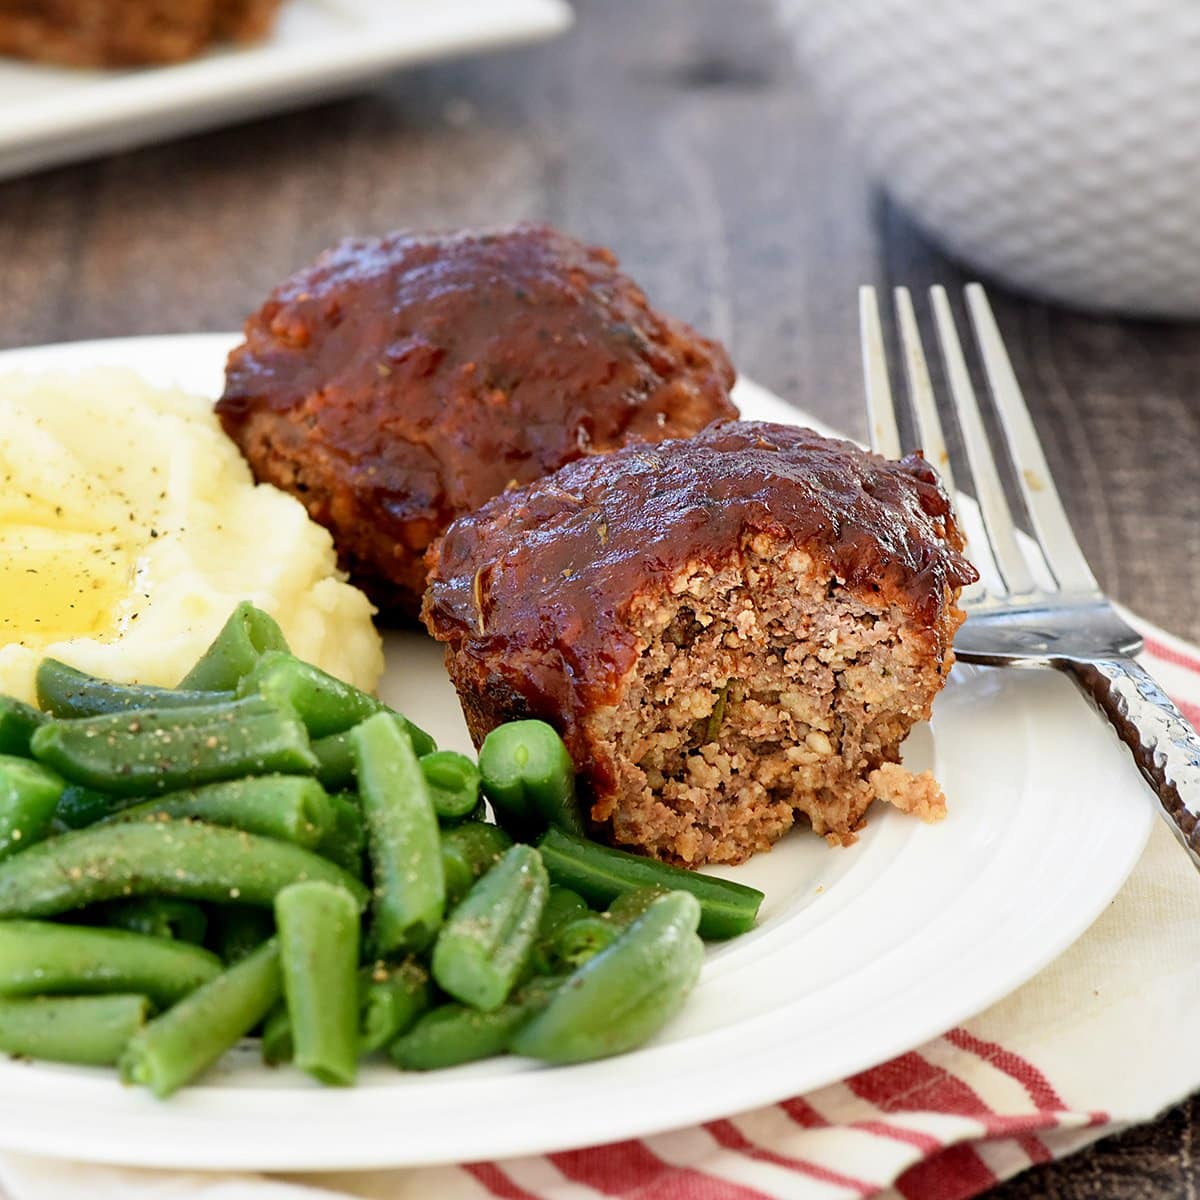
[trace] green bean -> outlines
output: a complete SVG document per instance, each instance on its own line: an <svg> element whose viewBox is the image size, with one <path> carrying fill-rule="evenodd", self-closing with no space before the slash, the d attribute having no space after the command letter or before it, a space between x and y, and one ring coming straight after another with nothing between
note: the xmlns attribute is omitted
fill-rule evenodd
<svg viewBox="0 0 1200 1200"><path fill-rule="evenodd" d="M28 756L30 752L29 745L33 732L50 718L28 705L10 696L0 696L0 754L8 754Z"/></svg>
<svg viewBox="0 0 1200 1200"><path fill-rule="evenodd" d="M532 980L509 1001L494 1011L484 1012L459 1004L444 1004L425 1013L410 1030L392 1043L388 1055L402 1069L424 1071L444 1068L489 1058L504 1053L517 1032L548 1004L562 984L562 980L542 977Z"/></svg>
<svg viewBox="0 0 1200 1200"><path fill-rule="evenodd" d="M333 819L330 829L316 848L317 852L358 877L363 877L363 858L366 847L366 833L362 809L357 796L352 793L331 793L328 797Z"/></svg>
<svg viewBox="0 0 1200 1200"><path fill-rule="evenodd" d="M570 971L582 965L613 943L622 931L621 927L606 917L595 914L589 914L564 925L555 936L552 949L551 961L554 968L558 970Z"/></svg>
<svg viewBox="0 0 1200 1200"><path fill-rule="evenodd" d="M480 795L480 775L477 765L469 758L454 751L445 750L423 755L419 761L429 788L434 808L440 822L453 823L469 817L478 806Z"/></svg>
<svg viewBox="0 0 1200 1200"><path fill-rule="evenodd" d="M362 968L359 974L359 1049L361 1054L367 1054L384 1048L409 1029L421 1014L429 1008L432 1001L432 990L428 970L410 959L396 967L381 962Z"/></svg>
<svg viewBox="0 0 1200 1200"><path fill-rule="evenodd" d="M77 783L121 794L149 795L252 774L315 771L316 765L303 724L292 714L259 697L229 703L164 710L152 710L51 722L36 731L30 743L34 756Z"/></svg>
<svg viewBox="0 0 1200 1200"><path fill-rule="evenodd" d="M294 843L310 849L319 845L333 828L335 815L329 796L316 780L301 776L271 775L223 781L198 788L173 792L124 808L104 819L105 823L188 818Z"/></svg>
<svg viewBox="0 0 1200 1200"><path fill-rule="evenodd" d="M241 680L238 687L239 697L257 694L294 710L305 724L311 738L319 740L343 733L379 712L392 713L408 731L418 755L430 753L436 748L430 737L378 699L342 681L313 665L287 653L269 652L261 657L252 671Z"/></svg>
<svg viewBox="0 0 1200 1200"><path fill-rule="evenodd" d="M275 934L275 923L272 909L255 908L236 904L218 904L210 907L210 927L207 941L210 948L215 951L226 965L230 965L247 956Z"/></svg>
<svg viewBox="0 0 1200 1200"><path fill-rule="evenodd" d="M294 1044L291 1022L286 1001L276 1005L263 1024L260 1047L262 1060L265 1065L274 1066L291 1062L294 1054Z"/></svg>
<svg viewBox="0 0 1200 1200"><path fill-rule="evenodd" d="M382 961L360 968L358 976L358 1001L359 1005L358 1044L359 1055L364 1056L384 1048L409 1029L421 1014L431 1006L433 992L428 971L413 959L395 967ZM285 1004L277 1007L265 1021L262 1036L262 1057L265 1064L274 1065L292 1061L294 1049L291 1021Z"/></svg>
<svg viewBox="0 0 1200 1200"><path fill-rule="evenodd" d="M210 1067L243 1036L256 1027L279 1000L282 988L278 948L274 938L149 1023L131 1039L118 1063L122 1081L146 1086L160 1099L168 1096Z"/></svg>
<svg viewBox="0 0 1200 1200"><path fill-rule="evenodd" d="M292 882L314 878L342 885L364 904L367 890L357 879L315 854L294 845L237 831L184 820L89 827L41 843L0 864L0 918L53 915L100 901L139 895L164 895L192 899L271 906L278 891Z"/></svg>
<svg viewBox="0 0 1200 1200"><path fill-rule="evenodd" d="M260 658L251 671L238 684L238 696L260 695L279 705L286 705L296 712L307 727L310 737L316 739L343 732L385 708L382 702L289 653L269 652Z"/></svg>
<svg viewBox="0 0 1200 1200"><path fill-rule="evenodd" d="M179 688L211 692L235 689L241 677L249 672L262 654L271 651L287 651L288 647L282 631L273 618L246 601L238 604L210 646L179 684Z"/></svg>
<svg viewBox="0 0 1200 1200"><path fill-rule="evenodd" d="M703 944L696 933L701 914L699 902L687 892L673 892L659 898L610 945L573 973L547 1006L516 1034L511 1044L513 1052L554 1063L581 1062L622 1053L636 1047L658 1032L679 1010L698 979L704 955Z"/></svg>
<svg viewBox="0 0 1200 1200"><path fill-rule="evenodd" d="M683 890L695 896L701 906L700 935L706 939L717 940L733 937L753 927L763 896L758 890L720 878L703 875L574 837L553 827L537 841L551 881L575 889L592 905L605 906L625 892L647 887L657 887L669 891Z"/></svg>
<svg viewBox="0 0 1200 1200"><path fill-rule="evenodd" d="M423 950L433 941L444 915L445 883L437 821L422 770L407 731L391 714L379 713L354 728L352 735L375 889L372 919L373 952L380 955Z"/></svg>
<svg viewBox="0 0 1200 1200"><path fill-rule="evenodd" d="M208 920L205 910L193 902L165 897L143 897L135 899L114 901L102 907L102 919L107 926L159 938L170 938L201 946L207 934Z"/></svg>
<svg viewBox="0 0 1200 1200"><path fill-rule="evenodd" d="M318 738L311 742L311 748L318 761L316 777L329 791L354 790L356 785L354 756L348 730ZM405 727L413 741L414 751L426 756L435 752L433 740L425 732L401 715L393 712L393 716Z"/></svg>
<svg viewBox="0 0 1200 1200"><path fill-rule="evenodd" d="M28 759L0 754L0 861L6 859L43 839L48 835L65 782L57 773Z"/></svg>
<svg viewBox="0 0 1200 1200"><path fill-rule="evenodd" d="M447 894L447 910L452 909L470 889L476 880L494 865L513 843L511 837L498 826L474 821L466 821L441 833L441 854Z"/></svg>
<svg viewBox="0 0 1200 1200"><path fill-rule="evenodd" d="M0 995L16 996L37 994L126 992L146 995L158 1006L170 1005L220 973L221 963L205 949L180 942L112 929L32 921L0 921Z"/></svg>
<svg viewBox="0 0 1200 1200"><path fill-rule="evenodd" d="M195 690L170 689L144 685L117 683L88 674L53 658L43 658L35 675L39 708L58 718L79 718L134 710L185 707L235 699L232 691L217 693Z"/></svg>
<svg viewBox="0 0 1200 1200"><path fill-rule="evenodd" d="M648 886L621 893L613 899L607 910L607 916L620 927L627 926L643 914L658 897L667 894L669 889L658 886Z"/></svg>
<svg viewBox="0 0 1200 1200"><path fill-rule="evenodd" d="M137 995L107 995L103 996L35 997L0 999L0 1051L35 1059L96 1066L115 1064L129 1041L144 1025L149 1015L150 1004L145 997Z"/></svg>
<svg viewBox="0 0 1200 1200"><path fill-rule="evenodd" d="M353 752L348 733L339 733L311 741L311 749L318 762L316 773L317 780L330 791L351 790L355 787L355 778Z"/></svg>
<svg viewBox="0 0 1200 1200"><path fill-rule="evenodd" d="M55 817L70 829L84 828L139 802L139 797L117 796L67 781L58 803Z"/></svg>
<svg viewBox="0 0 1200 1200"><path fill-rule="evenodd" d="M531 955L526 970L527 974L550 974L554 969L554 942L559 930L571 922L588 915L590 910L582 897L569 889L553 884L549 890Z"/></svg>
<svg viewBox="0 0 1200 1200"><path fill-rule="evenodd" d="M281 890L274 901L280 962L293 1040L295 1065L325 1084L349 1086L356 1079L358 1056L359 1000L357 972L359 944L359 908L356 899L343 889L323 882L297 883Z"/></svg>
<svg viewBox="0 0 1200 1200"><path fill-rule="evenodd" d="M479 767L484 792L495 810L498 822L518 837L536 834L548 826L559 827L578 835L585 831L576 798L574 765L562 740L551 726L539 720L522 720L498 726L487 735L479 751Z"/></svg>
<svg viewBox="0 0 1200 1200"><path fill-rule="evenodd" d="M439 986L454 998L486 1012L498 1008L510 993L531 951L550 886L538 852L528 845L514 845L472 888L448 918L439 935L432 954L432 973Z"/></svg>

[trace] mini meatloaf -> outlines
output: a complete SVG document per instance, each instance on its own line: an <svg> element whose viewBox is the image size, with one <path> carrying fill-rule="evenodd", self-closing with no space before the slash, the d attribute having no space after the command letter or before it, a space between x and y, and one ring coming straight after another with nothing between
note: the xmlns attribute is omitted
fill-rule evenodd
<svg viewBox="0 0 1200 1200"><path fill-rule="evenodd" d="M123 66L179 62L197 55L214 43L230 40L252 41L268 34L281 0L0 0L0 53L72 66Z"/></svg>
<svg viewBox="0 0 1200 1200"><path fill-rule="evenodd" d="M775 424L720 422L695 437L586 458L457 520L430 553L431 579L423 613L429 630L447 645L447 664L476 742L503 720L533 716L559 728L578 767L595 826L613 841L678 864L735 863L771 845L801 816L830 841L850 842L877 797L932 818L944 804L930 776L912 777L897 766L900 744L915 721L926 718L951 666L959 590L977 575L962 555L963 541L934 471L919 455L895 463L805 429Z"/></svg>
<svg viewBox="0 0 1200 1200"><path fill-rule="evenodd" d="M589 247L549 228L524 226L500 231L346 241L280 287L246 326L245 343L230 354L225 392L217 409L225 429L242 449L257 477L300 496L314 519L331 529L344 564L388 616L417 617L426 581L424 551L452 520L508 488L528 483L587 453L695 433L713 420L737 415L728 395L735 375L723 348L655 311L607 250Z"/></svg>

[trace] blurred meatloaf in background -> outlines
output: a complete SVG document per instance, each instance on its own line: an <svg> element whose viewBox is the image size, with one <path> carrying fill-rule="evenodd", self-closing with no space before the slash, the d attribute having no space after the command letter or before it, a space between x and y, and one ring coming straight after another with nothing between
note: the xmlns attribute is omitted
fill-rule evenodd
<svg viewBox="0 0 1200 1200"><path fill-rule="evenodd" d="M417 617L426 583L425 551L452 521L505 490L544 476L573 459L633 442L644 444L694 434L715 419L737 415L728 394L735 375L725 350L679 321L656 312L609 251L587 246L548 227L520 226L503 230L435 235L398 234L343 242L279 287L245 327L245 343L232 352L218 414L258 477L298 495L314 518L331 529L344 564L388 617Z"/></svg>
<svg viewBox="0 0 1200 1200"><path fill-rule="evenodd" d="M959 589L977 576L961 553L964 543L933 469L918 455L895 463L805 429L764 423L720 422L691 439L623 449L578 461L455 522L430 554L431 574L424 615L429 630L447 645L447 663L476 742L503 720L533 716L557 726L578 766L594 824L614 841L677 863L738 862L772 844L801 816L831 841L851 841L876 797L933 820L945 810L940 790L928 773L915 778L898 765L900 744L915 721L926 718L951 666Z"/></svg>
<svg viewBox="0 0 1200 1200"><path fill-rule="evenodd" d="M172 63L192 58L214 43L226 41L252 41L269 33L281 0L0 0L0 54L75 66L128 66Z"/></svg>

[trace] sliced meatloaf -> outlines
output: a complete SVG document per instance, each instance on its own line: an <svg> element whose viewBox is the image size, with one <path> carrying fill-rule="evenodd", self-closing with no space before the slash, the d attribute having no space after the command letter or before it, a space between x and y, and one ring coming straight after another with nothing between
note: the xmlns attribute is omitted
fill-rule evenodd
<svg viewBox="0 0 1200 1200"><path fill-rule="evenodd" d="M959 589L976 577L934 470L919 455L894 463L809 430L774 424L720 422L695 437L589 457L458 519L430 553L430 586L423 611L427 627L446 644L446 660L475 740L505 720L533 715L557 726L576 762L595 827L615 842L684 865L738 861L768 847L801 818L832 841L851 841L877 795L929 817L941 811L941 795L930 778L913 778L897 766L901 743L914 723L927 717L952 663Z"/></svg>

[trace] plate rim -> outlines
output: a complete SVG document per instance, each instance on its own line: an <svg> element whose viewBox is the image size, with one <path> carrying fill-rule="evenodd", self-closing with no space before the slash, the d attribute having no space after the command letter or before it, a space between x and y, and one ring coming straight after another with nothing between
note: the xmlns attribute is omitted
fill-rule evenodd
<svg viewBox="0 0 1200 1200"><path fill-rule="evenodd" d="M0 1066L0 1113L14 1117L0 1121L0 1146L24 1152L91 1162L206 1170L250 1169L303 1171L423 1166L464 1160L464 1153L433 1150L428 1154L382 1139L372 1154L354 1146L341 1156L329 1147L292 1146L281 1156L239 1142L239 1147L215 1146L212 1139L225 1117L204 1113L211 1096L257 1096L260 1103L303 1107L303 1096L331 1094L300 1090L200 1087L165 1106L141 1097L126 1097L136 1110L117 1119L138 1124L136 1147L90 1130L81 1147L78 1128L56 1139L54 1128L33 1131L19 1116L33 1103L54 1104L56 1067ZM700 1089L673 1089L671 1108L657 1119L631 1105L610 1115L602 1130L588 1136L547 1137L541 1130L502 1125L504 1132L472 1143L470 1158L510 1157L648 1136L763 1105L833 1082L919 1045L1011 993L1066 950L1104 910L1137 863L1154 822L1153 805L1126 805L1134 835L1128 840L1120 870L1070 919L1062 919L1058 936L963 1011L908 1022L841 1059L835 1074L821 1080L763 1088L756 1072L749 1069L722 1076L719 1100ZM236 333L192 333L57 343L0 351L0 373L9 369L76 369L91 362L145 369L138 356L184 361L190 355L212 360L204 368L216 377L228 349L240 338ZM686 1054L687 1040L570 1070L587 1074L586 1088L636 1085L642 1055L657 1054L668 1061ZM387 1107L387 1097L401 1089L390 1086L334 1093L350 1120ZM766 397L779 413L807 422L808 414L748 380L740 383L743 396ZM72 1073L70 1081L98 1099L113 1095L111 1079ZM523 1071L473 1079L473 1085L491 1091L508 1087ZM707 1043L731 1040L747 1026L745 1021L701 1035ZM452 1071L435 1079L423 1077L406 1085L453 1091ZM180 1145L179 1124L190 1116L192 1136ZM185 363L180 373L197 380L201 372ZM751 1021L778 1020L779 1010L770 1010ZM1080 706L1081 728L1097 719ZM171 1128L161 1137L147 1137L147 1128ZM8 1078L20 1079L25 1087L6 1088ZM760 1060L769 1053L760 1045L754 1053ZM1138 778L1129 763L1129 778Z"/></svg>
<svg viewBox="0 0 1200 1200"><path fill-rule="evenodd" d="M51 89L33 105L28 99L0 117L0 173L20 172L87 155L90 137L98 144L123 130L134 136L118 140L124 146L147 144L166 134L149 126L152 119L173 120L171 131L194 131L264 113L303 96L327 96L398 67L553 38L572 26L575 14L566 0L491 0L481 8L467 0L444 0L423 14L425 25L415 37L411 26L380 19L368 7L358 16L359 24L331 37L311 37L283 43L271 37L260 43L220 50L180 63L137 69L83 71L78 86ZM16 59L0 59L0 74L6 69L61 71L70 69ZM147 128L138 131L136 122L147 122ZM208 103L215 111L201 110Z"/></svg>

